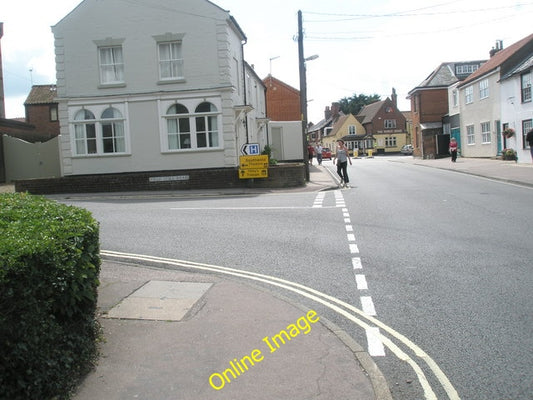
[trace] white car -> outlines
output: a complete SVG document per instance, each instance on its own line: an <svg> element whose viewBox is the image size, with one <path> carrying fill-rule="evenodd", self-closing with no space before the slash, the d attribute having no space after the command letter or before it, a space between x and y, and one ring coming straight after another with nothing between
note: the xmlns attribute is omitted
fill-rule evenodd
<svg viewBox="0 0 533 400"><path fill-rule="evenodd" d="M406 145L405 145L401 148L400 153L403 154L408 155L412 155L414 149L412 145L408 144Z"/></svg>

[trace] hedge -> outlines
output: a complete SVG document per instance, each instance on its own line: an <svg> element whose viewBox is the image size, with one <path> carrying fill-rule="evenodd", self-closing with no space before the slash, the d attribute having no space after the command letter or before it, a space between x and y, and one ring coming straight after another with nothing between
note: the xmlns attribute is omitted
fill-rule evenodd
<svg viewBox="0 0 533 400"><path fill-rule="evenodd" d="M61 204L41 197L24 194L1 194L0 199L0 399L66 399L79 380L92 366L97 353L96 340L99 334L99 329L95 314L100 263L99 252L99 226L87 210Z"/></svg>

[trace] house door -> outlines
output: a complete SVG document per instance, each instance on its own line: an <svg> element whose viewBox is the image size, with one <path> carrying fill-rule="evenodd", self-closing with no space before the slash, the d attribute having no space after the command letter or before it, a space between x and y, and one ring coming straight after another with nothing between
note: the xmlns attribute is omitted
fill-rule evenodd
<svg viewBox="0 0 533 400"><path fill-rule="evenodd" d="M502 133L500 121L495 121L496 128L497 144L497 153L499 156L502 152L504 143L502 143L502 136L501 131ZM503 127L505 130L508 126L508 124L504 124L504 127Z"/></svg>

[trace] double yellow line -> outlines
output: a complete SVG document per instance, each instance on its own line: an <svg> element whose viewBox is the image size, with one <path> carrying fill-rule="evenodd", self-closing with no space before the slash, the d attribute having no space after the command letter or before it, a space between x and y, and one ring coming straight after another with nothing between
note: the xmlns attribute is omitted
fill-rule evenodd
<svg viewBox="0 0 533 400"><path fill-rule="evenodd" d="M419 347L403 335L373 317L366 314L352 305L321 292L303 285L271 276L231 268L159 257L102 250L101 255L106 258L124 261L141 262L153 264L163 264L192 270L213 272L251 280L282 288L298 294L314 301L332 310L366 330L373 326L380 327L380 332L384 331L397 341L409 349L428 366L445 391L450 400L460 400L459 395L447 377L433 359ZM388 337L380 333L381 340L386 347L401 360L409 364L414 371L424 391L425 399L430 400L438 399L422 369L417 362L406 353Z"/></svg>

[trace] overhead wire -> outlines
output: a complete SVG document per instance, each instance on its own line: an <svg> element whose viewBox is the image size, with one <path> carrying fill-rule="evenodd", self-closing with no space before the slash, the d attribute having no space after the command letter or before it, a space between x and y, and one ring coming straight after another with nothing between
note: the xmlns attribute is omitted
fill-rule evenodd
<svg viewBox="0 0 533 400"><path fill-rule="evenodd" d="M453 26L447 26L442 28L423 31L419 31L386 33L381 31L374 30L363 30L339 32L326 31L326 32L306 30L305 36L306 40L315 41L329 41L333 40L340 41L356 41L361 40L384 39L392 37L421 35L434 34L461 30L470 28L481 25L503 21L517 16L513 13L489 19L480 20L477 22ZM408 14L415 10L401 11L395 13L381 14L367 14L368 18L381 17L402 17L407 16L411 17L426 16L436 16L459 13L463 14L472 13L500 11L506 9L510 9L525 6L533 6L533 2L521 3L510 6L506 6L481 9L459 10L430 13ZM319 15L342 15L338 14L309 12L304 12L304 15L310 14ZM521 15L533 13L533 8L530 10ZM337 19L327 21L337 23L341 21ZM306 19L306 24L318 21L315 21ZM438 7L439 5L424 8L424 9ZM343 16L350 16L350 14L343 14ZM363 14L357 14L362 18ZM442 3L442 5L451 3ZM325 20L319 22L326 22Z"/></svg>

